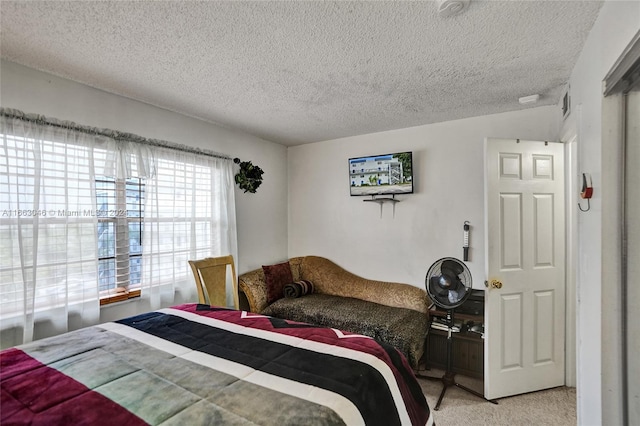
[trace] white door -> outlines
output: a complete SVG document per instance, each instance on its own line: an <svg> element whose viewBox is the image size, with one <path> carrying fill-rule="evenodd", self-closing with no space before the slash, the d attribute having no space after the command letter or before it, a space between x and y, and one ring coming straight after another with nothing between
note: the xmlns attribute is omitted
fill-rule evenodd
<svg viewBox="0 0 640 426"><path fill-rule="evenodd" d="M564 148L562 143L498 139L485 139L485 184L487 263L488 288L486 292L485 323L485 397L491 399L564 385L565 264L564 169Z"/></svg>

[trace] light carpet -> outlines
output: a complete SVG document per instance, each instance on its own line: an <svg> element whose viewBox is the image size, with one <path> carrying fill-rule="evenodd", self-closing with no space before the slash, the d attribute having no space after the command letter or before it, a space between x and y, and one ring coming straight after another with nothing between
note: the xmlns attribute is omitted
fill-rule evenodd
<svg viewBox="0 0 640 426"><path fill-rule="evenodd" d="M577 424L576 411L576 388L562 387L499 399L497 405L492 404L455 386L451 386L447 390L438 411L433 411L434 418L437 426L477 425L497 426L504 425L512 426L529 425L539 425L568 426ZM432 410L435 406L442 388L442 382L419 378L418 380ZM459 375L455 379L462 385L483 393L483 381ZM419 373L433 377L442 377L443 371L434 369L430 371L422 371Z"/></svg>

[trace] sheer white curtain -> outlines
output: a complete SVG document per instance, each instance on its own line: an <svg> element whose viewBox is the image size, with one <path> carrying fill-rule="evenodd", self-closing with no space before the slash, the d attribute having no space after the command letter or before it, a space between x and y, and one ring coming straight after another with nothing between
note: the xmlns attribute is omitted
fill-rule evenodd
<svg viewBox="0 0 640 426"><path fill-rule="evenodd" d="M0 322L2 329L13 327L22 330L22 343L44 336L34 335L34 323L39 323L47 335L67 331L71 321L74 328L96 323L99 319L99 299L97 283L97 253L96 230L97 218L89 211L95 208L95 137L67 129L1 116L2 144L0 148Z"/></svg>
<svg viewBox="0 0 640 426"><path fill-rule="evenodd" d="M122 134L80 126L43 117L25 115L17 110L0 109L0 330L22 330L17 344L97 323L100 316L100 260L103 247L98 235L98 223L110 220L124 222L113 237L127 246L125 259L115 253L114 260L117 286L140 286L142 297L152 309L178 302L197 300L194 281L187 260L229 254L237 258L237 240L232 162L229 158L187 152L148 141L123 140ZM96 180L105 177L122 182L130 178L141 178L145 202L142 231L133 236L127 223L130 212L121 217L106 218L97 211ZM141 250L140 272L121 274L121 264L129 268L129 247L137 237L136 248ZM115 192L128 190L123 184ZM128 279L139 274L139 281Z"/></svg>
<svg viewBox="0 0 640 426"><path fill-rule="evenodd" d="M146 180L143 244L142 298L148 298L152 309L172 303L175 293L182 301L197 301L197 293L188 260L232 254L237 263L237 237L232 160L160 148L155 148L156 172L153 178ZM227 306L233 306L232 289L228 288Z"/></svg>

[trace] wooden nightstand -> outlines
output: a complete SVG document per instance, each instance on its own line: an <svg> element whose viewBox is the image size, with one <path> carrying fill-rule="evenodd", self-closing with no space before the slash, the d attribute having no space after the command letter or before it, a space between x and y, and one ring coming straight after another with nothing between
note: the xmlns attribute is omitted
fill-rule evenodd
<svg viewBox="0 0 640 426"><path fill-rule="evenodd" d="M454 322L462 321L464 324L460 332L452 332L452 372L482 379L484 376L484 340L480 334L474 332L468 331L466 325L473 323L474 325L483 324L484 319L483 316L458 313L454 313ZM433 367L441 369L446 369L447 343L447 332L439 329L430 328L427 337L426 362L428 367ZM433 317L446 317L446 311L439 309L432 309L429 314Z"/></svg>

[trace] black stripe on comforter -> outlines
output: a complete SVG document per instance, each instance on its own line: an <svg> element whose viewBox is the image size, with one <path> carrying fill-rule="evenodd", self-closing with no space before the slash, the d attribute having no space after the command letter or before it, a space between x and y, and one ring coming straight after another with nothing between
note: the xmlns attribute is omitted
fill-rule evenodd
<svg viewBox="0 0 640 426"><path fill-rule="evenodd" d="M401 423L397 411L385 380L379 371L359 361L306 349L295 347L261 338L240 334L159 312L151 312L117 322L187 348L238 363L263 372L321 388L339 394L353 402L360 412L366 425L395 425Z"/></svg>

